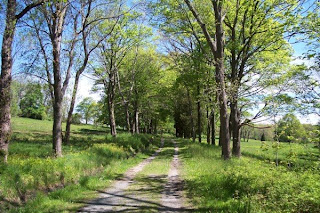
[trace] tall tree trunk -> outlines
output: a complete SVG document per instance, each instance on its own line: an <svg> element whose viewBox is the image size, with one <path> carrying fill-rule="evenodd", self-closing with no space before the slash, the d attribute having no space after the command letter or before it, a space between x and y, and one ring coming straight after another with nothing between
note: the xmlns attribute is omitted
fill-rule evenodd
<svg viewBox="0 0 320 213"><path fill-rule="evenodd" d="M193 113L192 103L189 90L187 87L187 95L188 99L189 111L190 120L192 132L192 138L193 142L195 142L196 134L194 122Z"/></svg>
<svg viewBox="0 0 320 213"><path fill-rule="evenodd" d="M69 144L70 138L70 134L72 121L72 117L74 109L77 93L80 76L80 74L81 73L77 72L75 77L75 81L73 89L72 97L69 110L68 113L67 121L66 126L65 141L66 144Z"/></svg>
<svg viewBox="0 0 320 213"><path fill-rule="evenodd" d="M240 117L240 113L237 106L237 101L234 101L231 105L232 122L233 143L232 154L237 157L240 157L241 155L240 143L241 141L240 128L241 130Z"/></svg>
<svg viewBox="0 0 320 213"><path fill-rule="evenodd" d="M8 151L9 144L11 133L11 114L10 110L11 96L11 83L12 79L11 75L12 69L12 46L16 25L15 11L16 11L16 0L8 0L7 4L6 19L6 23L5 30L3 36L1 55L1 62L2 60L1 68L0 91L0 163L7 163Z"/></svg>
<svg viewBox="0 0 320 213"><path fill-rule="evenodd" d="M229 159L231 156L230 146L229 123L227 104L227 97L225 87L225 79L224 72L225 74L224 61L224 40L223 17L223 13L222 9L223 1L218 1L213 2L215 15L216 41L215 67L216 71L216 79L218 87L219 95L220 112L221 134L221 140L223 152L224 159Z"/></svg>
<svg viewBox="0 0 320 213"><path fill-rule="evenodd" d="M135 126L135 119L134 115L133 115L131 123L131 130L132 134L135 134L136 127Z"/></svg>
<svg viewBox="0 0 320 213"><path fill-rule="evenodd" d="M127 131L130 132L131 132L131 131L130 116L128 103L125 103L124 108L125 106L126 119Z"/></svg>
<svg viewBox="0 0 320 213"><path fill-rule="evenodd" d="M114 114L115 107L114 98L115 94L114 75L111 73L109 76L110 82L109 80L108 87L108 102L109 120L111 132L111 135L114 137L116 137L117 134L116 129L115 112Z"/></svg>
<svg viewBox="0 0 320 213"><path fill-rule="evenodd" d="M232 113L232 108L231 110L229 120L229 129L230 141L232 139L233 135L233 127L234 117L234 113Z"/></svg>
<svg viewBox="0 0 320 213"><path fill-rule="evenodd" d="M215 113L214 108L211 113L211 123L210 121L211 125L211 143L212 145L216 145L215 142L215 136L216 138L215 133Z"/></svg>
<svg viewBox="0 0 320 213"><path fill-rule="evenodd" d="M200 94L200 86L198 85L197 89L198 95L198 99L199 99L197 103L197 107L198 123L198 142L201 143L201 138L202 140L201 136L202 132L201 125L201 107L200 96L199 98Z"/></svg>
<svg viewBox="0 0 320 213"><path fill-rule="evenodd" d="M109 117L110 127L111 131L111 135L114 137L116 137L117 134L116 129L115 117L114 108L114 102L113 100L109 100L108 98Z"/></svg>
<svg viewBox="0 0 320 213"><path fill-rule="evenodd" d="M222 134L221 131L222 128L220 123L219 132L219 146L221 146L222 148L222 144L221 135Z"/></svg>
<svg viewBox="0 0 320 213"><path fill-rule="evenodd" d="M55 88L55 92L54 111L53 132L53 151L55 156L57 157L61 157L62 155L62 103L63 97L62 99L61 89L60 91Z"/></svg>
<svg viewBox="0 0 320 213"><path fill-rule="evenodd" d="M62 104L63 100L62 83L61 77L60 62L61 39L61 35L58 35L52 38L53 52L53 61L54 83L54 113L53 134L53 148L54 154L57 158L58 157L62 156Z"/></svg>
<svg viewBox="0 0 320 213"><path fill-rule="evenodd" d="M134 117L135 129L135 133L138 134L140 133L139 128L139 112L138 108L136 108L134 113Z"/></svg>
<svg viewBox="0 0 320 213"><path fill-rule="evenodd" d="M211 140L212 131L211 128L211 119L212 121L211 117L211 113L209 116L209 112L208 105L206 109L207 125L207 143L210 144Z"/></svg>
<svg viewBox="0 0 320 213"><path fill-rule="evenodd" d="M203 32L211 51L213 54L215 61L216 82L217 82L220 111L220 138L222 145L222 150L223 156L225 160L231 158L230 143L229 126L229 122L227 104L227 98L225 86L225 79L224 72L225 74L224 59L224 36L223 21L224 17L223 12L223 0L211 1L213 7L215 19L215 39L214 41L206 25L203 21L193 5L191 4L190 0L184 0L190 10L197 21Z"/></svg>

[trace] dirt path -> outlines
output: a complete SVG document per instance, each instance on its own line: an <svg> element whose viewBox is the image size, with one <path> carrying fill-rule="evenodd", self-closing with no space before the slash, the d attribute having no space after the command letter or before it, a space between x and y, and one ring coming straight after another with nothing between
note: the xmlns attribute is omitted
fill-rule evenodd
<svg viewBox="0 0 320 213"><path fill-rule="evenodd" d="M160 148L155 154L127 172L122 179L115 182L112 187L103 192L101 192L99 198L89 202L87 206L79 210L78 212L190 212L191 210L184 208L183 187L182 181L179 177L179 172L180 162L178 156L178 148L176 142L172 140L174 147L174 151L173 160L170 162L173 152L172 146L166 147L164 151ZM158 170L162 170L161 175L154 173L153 169ZM164 145L164 140L162 139L161 148ZM156 157L158 156L155 161L153 161Z"/></svg>
<svg viewBox="0 0 320 213"><path fill-rule="evenodd" d="M127 198L125 195L125 191L133 181L134 177L148 164L161 152L165 140L161 139L161 147L153 155L142 162L136 166L130 169L124 174L123 178L115 182L112 187L103 192L99 193L99 198L92 201L88 202L88 205L80 209L78 212L125 212L122 210L118 210L119 207L125 207L128 201L134 200L134 198ZM133 205L131 209L129 205L128 213L135 207Z"/></svg>
<svg viewBox="0 0 320 213"><path fill-rule="evenodd" d="M180 163L178 155L179 148L174 140L172 140L172 141L174 145L174 154L173 159L171 163L170 168L167 179L167 183L164 190L162 194L162 198L161 202L163 206L164 207L160 208L160 212L166 212L164 213L175 212L187 212L187 209L185 207L185 203L183 195L183 183L180 177L179 176Z"/></svg>

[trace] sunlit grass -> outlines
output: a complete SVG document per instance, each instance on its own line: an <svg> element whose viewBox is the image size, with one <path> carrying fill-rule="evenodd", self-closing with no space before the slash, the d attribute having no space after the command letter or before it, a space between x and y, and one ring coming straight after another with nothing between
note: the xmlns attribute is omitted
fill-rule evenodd
<svg viewBox="0 0 320 213"><path fill-rule="evenodd" d="M13 118L13 136L9 148L9 154L8 165L0 167L0 212L62 212L72 209L74 210L83 204L82 200L93 198L97 193L97 189L101 190L109 185L111 181L120 176L129 168L136 164L145 158L159 146L161 140L157 137L151 140L151 136L145 135L133 135L126 133L121 133L116 139L106 135L106 128L101 127L97 128L89 125L73 125L70 144L63 146L63 157L56 159L52 156L52 138L51 134L52 122L48 121L41 121L23 118Z"/></svg>
<svg viewBox="0 0 320 213"><path fill-rule="evenodd" d="M288 170L285 166L278 166L255 158L243 156L240 160L235 158L229 161L222 160L221 155L221 149L217 147L213 147L209 145L190 144L181 140L180 147L184 171L183 175L186 182L187 194L199 212L320 212L320 175L318 170L307 169L303 171Z"/></svg>

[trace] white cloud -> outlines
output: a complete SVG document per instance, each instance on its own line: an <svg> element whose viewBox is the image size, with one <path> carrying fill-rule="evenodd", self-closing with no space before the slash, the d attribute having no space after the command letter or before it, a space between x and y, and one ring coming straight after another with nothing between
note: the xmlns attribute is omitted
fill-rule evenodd
<svg viewBox="0 0 320 213"><path fill-rule="evenodd" d="M76 104L80 102L83 98L87 97L91 97L92 98L96 101L98 101L101 99L100 92L92 92L91 90L94 84L94 80L91 79L83 75L82 76L79 82L78 93L77 102Z"/></svg>

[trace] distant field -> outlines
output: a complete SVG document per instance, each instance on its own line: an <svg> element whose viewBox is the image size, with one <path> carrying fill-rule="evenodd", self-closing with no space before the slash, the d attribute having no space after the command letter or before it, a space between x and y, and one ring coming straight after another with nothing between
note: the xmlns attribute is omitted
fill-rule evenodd
<svg viewBox="0 0 320 213"><path fill-rule="evenodd" d="M301 143L294 143L280 142L278 147L277 142L267 141L262 142L259 140L255 140L251 139L247 142L241 141L241 151L242 155L264 161L268 163L276 163L277 157L279 164L292 168L299 169L304 169L317 167L320 168L320 149L314 146L314 144L310 143L305 144ZM203 135L202 139L202 143L206 145L206 139ZM218 138L216 138L216 144L220 143L219 142ZM232 140L231 142L231 150L232 148Z"/></svg>
<svg viewBox="0 0 320 213"><path fill-rule="evenodd" d="M17 117L13 117L12 120L12 128L13 132L44 132L51 133L52 131L53 121L43 120L38 120L26 118ZM74 132L86 132L86 130L90 131L91 130L97 132L97 131L101 131L106 132L108 128L106 128L99 126L80 124L82 125L72 125L71 127L71 131ZM64 132L65 128L66 124L64 122L62 126Z"/></svg>
<svg viewBox="0 0 320 213"><path fill-rule="evenodd" d="M177 139L179 142L181 157L183 160L183 175L186 184L187 194L197 211L194 212L243 212L247 213L286 212L301 212L316 213L320 212L320 173L319 162L312 161L310 165L304 160L304 164L300 164L298 169L294 163L291 168L284 164L281 166L276 166L274 162L267 159L270 158L274 159L274 153L272 149L264 151L260 150L261 142L257 141L251 141L248 143L242 143L243 156L240 159L234 158L229 161L224 161L221 157L221 149L207 144L191 143L187 140L181 139ZM298 153L306 152L306 150L314 152L319 151L310 147L305 150L302 145L298 145L291 147L282 143L279 153L283 161L287 161L290 157L286 157L291 148ZM302 158L297 155L297 162ZM272 142L267 142L270 146Z"/></svg>
<svg viewBox="0 0 320 213"><path fill-rule="evenodd" d="M255 140L249 140L249 142L241 142L242 148L242 155L262 160L264 160L270 163L276 163L276 159L278 159L279 164L292 168L303 169L307 169L316 167L320 166L319 162L320 160L320 150L314 147L314 144L307 144L291 143L291 144L284 142L280 142L278 147L277 142L273 142L267 141L263 142Z"/></svg>

